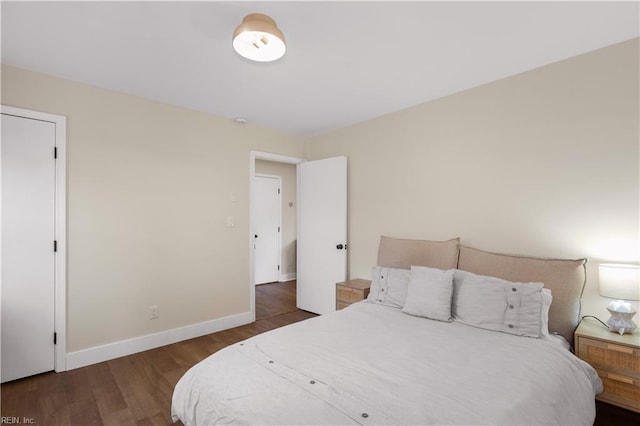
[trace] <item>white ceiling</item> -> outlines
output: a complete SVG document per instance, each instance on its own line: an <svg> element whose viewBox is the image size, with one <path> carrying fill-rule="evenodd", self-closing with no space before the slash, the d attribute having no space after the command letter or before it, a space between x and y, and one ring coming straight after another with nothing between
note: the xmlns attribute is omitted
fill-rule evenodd
<svg viewBox="0 0 640 426"><path fill-rule="evenodd" d="M222 2L2 2L2 63L226 117L246 117L251 123L302 136L310 136L355 123L639 36L639 2ZM288 50L284 58L274 63L252 63L238 56L231 48L231 33L247 13L265 13L274 18L287 39Z"/></svg>

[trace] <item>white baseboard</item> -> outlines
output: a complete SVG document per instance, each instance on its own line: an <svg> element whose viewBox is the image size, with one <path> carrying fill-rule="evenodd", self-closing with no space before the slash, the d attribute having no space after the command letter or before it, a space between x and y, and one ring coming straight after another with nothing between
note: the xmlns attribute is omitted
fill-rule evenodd
<svg viewBox="0 0 640 426"><path fill-rule="evenodd" d="M125 340L68 353L66 357L66 368L70 370L129 355L162 346L243 325L253 322L251 311L239 314L173 329Z"/></svg>
<svg viewBox="0 0 640 426"><path fill-rule="evenodd" d="M281 274L280 277L280 282L284 282L294 280L296 279L296 272L292 272L294 273Z"/></svg>

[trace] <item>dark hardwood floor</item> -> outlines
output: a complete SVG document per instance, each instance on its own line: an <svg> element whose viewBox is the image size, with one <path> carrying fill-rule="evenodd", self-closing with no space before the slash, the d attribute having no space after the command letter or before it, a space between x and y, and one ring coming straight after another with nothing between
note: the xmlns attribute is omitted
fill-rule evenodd
<svg viewBox="0 0 640 426"><path fill-rule="evenodd" d="M600 401L596 401L596 419L594 423L595 426L623 426L640 425L640 413L638 413L628 410Z"/></svg>
<svg viewBox="0 0 640 426"><path fill-rule="evenodd" d="M139 426L171 424L170 413L171 398L174 386L187 369L211 354L226 346L266 331L315 316L315 315L295 308L295 281L263 285L256 288L256 322L243 326L82 368L61 373L47 373L3 384L0 389L1 401L1 415L0 424L22 424L87 426L92 425L134 425Z"/></svg>
<svg viewBox="0 0 640 426"><path fill-rule="evenodd" d="M296 281L288 281L290 282L264 284L256 286L256 320L259 320L284 314L296 311Z"/></svg>
<svg viewBox="0 0 640 426"><path fill-rule="evenodd" d="M316 315L296 309L295 298L295 281L267 284L256 287L256 322L243 326L101 363L62 373L47 373L3 384L0 390L1 400L1 424L17 423L16 418L22 424L87 426L92 425L134 425L139 426L171 424L170 413L171 396L174 386L187 369L223 347L266 331L315 316ZM640 425L640 414L597 401L596 426Z"/></svg>

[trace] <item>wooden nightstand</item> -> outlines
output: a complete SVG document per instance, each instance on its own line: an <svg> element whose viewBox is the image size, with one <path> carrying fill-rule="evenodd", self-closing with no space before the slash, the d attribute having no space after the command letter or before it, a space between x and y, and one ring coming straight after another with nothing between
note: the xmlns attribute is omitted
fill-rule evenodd
<svg viewBox="0 0 640 426"><path fill-rule="evenodd" d="M604 392L596 396L596 399L640 413L640 333L637 328L633 334L621 335L611 332L603 325L592 319L585 319L580 324L575 333L575 341L576 355L594 367L597 371L604 385Z"/></svg>
<svg viewBox="0 0 640 426"><path fill-rule="evenodd" d="M336 284L336 310L342 309L353 303L361 301L367 298L370 290L371 281L363 279L352 279Z"/></svg>

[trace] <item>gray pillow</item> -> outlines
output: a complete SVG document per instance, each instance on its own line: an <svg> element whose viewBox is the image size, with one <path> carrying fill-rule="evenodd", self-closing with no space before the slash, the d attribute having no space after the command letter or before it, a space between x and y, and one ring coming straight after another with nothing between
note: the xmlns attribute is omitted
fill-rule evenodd
<svg viewBox="0 0 640 426"><path fill-rule="evenodd" d="M452 313L455 321L476 327L518 335L539 338L541 333L541 322L543 301L542 294L543 283L527 283L511 282L494 277L478 275L466 271L456 270L454 274L454 289L452 301Z"/></svg>
<svg viewBox="0 0 640 426"><path fill-rule="evenodd" d="M372 269L372 280L370 290L367 301L370 302L398 308L402 308L405 300L410 277L410 270L406 269L390 268L377 266Z"/></svg>
<svg viewBox="0 0 640 426"><path fill-rule="evenodd" d="M411 274L404 305L403 312L413 315L448 322L452 320L451 315L451 305L453 289L453 281L454 269L447 270L418 266L411 266Z"/></svg>

